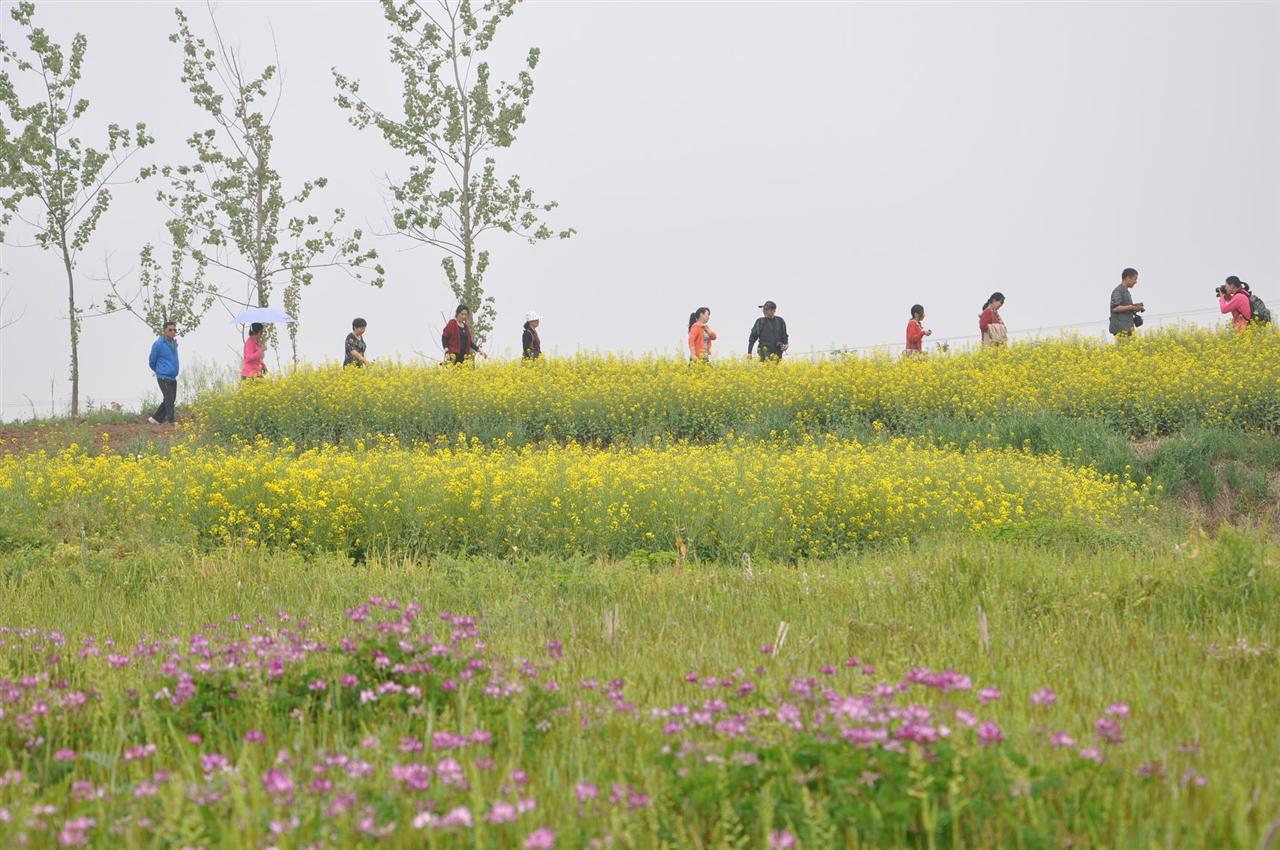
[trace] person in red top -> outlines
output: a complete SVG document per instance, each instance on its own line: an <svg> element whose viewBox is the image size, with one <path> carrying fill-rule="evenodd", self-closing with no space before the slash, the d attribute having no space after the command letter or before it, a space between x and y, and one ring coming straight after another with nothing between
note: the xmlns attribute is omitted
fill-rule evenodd
<svg viewBox="0 0 1280 850"><path fill-rule="evenodd" d="M455 311L455 317L447 323L442 333L441 343L445 353L445 364L460 365L471 359L474 353L487 358L487 354L476 345L469 321L470 311L468 305L459 305Z"/></svg>
<svg viewBox="0 0 1280 850"><path fill-rule="evenodd" d="M1224 286L1219 287L1215 290L1218 295L1221 313L1231 313L1234 330L1239 331L1246 329L1252 319L1252 308L1247 294L1241 286L1238 278L1228 278Z"/></svg>
<svg viewBox="0 0 1280 850"><path fill-rule="evenodd" d="M689 316L689 333L688 342L692 361L708 361L711 353L711 344L718 336L708 326L710 311L709 307L700 307Z"/></svg>
<svg viewBox="0 0 1280 850"><path fill-rule="evenodd" d="M984 305L979 320L979 327L982 338L982 347L1003 346L1007 339L1007 330L998 312L1005 302L1003 293L997 292L991 295Z"/></svg>
<svg viewBox="0 0 1280 850"><path fill-rule="evenodd" d="M242 369L241 376L242 380L266 376L267 370L264 361L265 349L261 342L261 335L264 325L256 322L251 324L248 336L244 343Z"/></svg>
<svg viewBox="0 0 1280 850"><path fill-rule="evenodd" d="M932 331L924 328L923 323L925 312L922 305L916 304L911 307L911 316L906 329L906 347L905 354L909 356L924 353L922 344L924 337L931 335Z"/></svg>

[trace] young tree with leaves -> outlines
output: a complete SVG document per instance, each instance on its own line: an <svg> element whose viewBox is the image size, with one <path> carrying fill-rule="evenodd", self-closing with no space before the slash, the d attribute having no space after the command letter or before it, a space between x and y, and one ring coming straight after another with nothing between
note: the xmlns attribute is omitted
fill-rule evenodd
<svg viewBox="0 0 1280 850"><path fill-rule="evenodd" d="M186 332L193 330L217 301L218 293L204 278L204 266L197 266L193 276L188 276L185 267L186 254L179 248L172 249L167 270L157 258L155 246L149 242L139 252L138 283L133 292L127 292L121 281L112 276L109 259L105 260L106 275L105 280L111 292L104 299L104 313L126 312L139 320L147 327L158 333L167 321L172 321Z"/></svg>
<svg viewBox="0 0 1280 850"><path fill-rule="evenodd" d="M346 236L335 232L346 215L336 208L329 223L322 225L320 217L310 210L312 193L327 186L326 177L303 182L296 190L286 191L282 177L274 168L272 122L283 91L276 63L253 75L247 72L238 51L227 46L210 14L216 50L194 33L184 12L175 8L179 30L169 38L183 48L183 83L216 126L194 133L187 141L195 162L160 169L170 186L157 195L173 214L166 225L175 247L192 257L201 273L210 267L245 282L245 304L268 307L276 287L283 287L282 307L298 319L303 287L311 283L317 269L341 268L359 280L372 270L372 285L382 286L384 272L373 249L361 249L359 228ZM293 360L297 362L297 322L289 326Z"/></svg>
<svg viewBox="0 0 1280 850"><path fill-rule="evenodd" d="M533 243L554 237L569 238L574 230L553 231L540 217L557 206L554 202L539 203L516 175L499 179L494 152L511 146L524 119L533 93L532 71L540 58L538 48L529 49L525 65L514 82L492 81L488 62L479 59L491 46L499 24L513 13L517 0L491 0L477 5L467 0L382 0L383 13L390 26L390 58L401 74L403 115L386 113L363 99L359 83L334 70L338 105L350 113L349 121L357 128L376 127L392 147L411 159L407 178L391 185L393 223L397 233L444 251L442 266L455 299L471 306L477 341L484 340L497 317L493 298L484 294L483 279L489 264L489 252L478 247L479 238L492 229L515 234Z"/></svg>
<svg viewBox="0 0 1280 850"><path fill-rule="evenodd" d="M143 123L128 129L114 123L107 126L104 149L87 146L76 133L76 123L89 109L89 102L74 92L81 78L88 39L77 33L68 52L34 23L35 8L32 2L18 2L10 11L10 17L25 34L30 58L25 58L13 47L0 39L0 102L7 113L0 136L0 201L7 212L31 226L38 247L55 252L61 259L67 282L70 339L71 415L79 415L79 349L82 309L77 301L76 268L78 258L112 201L111 187L134 179L123 179L122 170L134 152L153 143ZM38 97L28 103L23 103L9 65L30 82ZM37 219L26 218L21 211L28 200L38 211Z"/></svg>

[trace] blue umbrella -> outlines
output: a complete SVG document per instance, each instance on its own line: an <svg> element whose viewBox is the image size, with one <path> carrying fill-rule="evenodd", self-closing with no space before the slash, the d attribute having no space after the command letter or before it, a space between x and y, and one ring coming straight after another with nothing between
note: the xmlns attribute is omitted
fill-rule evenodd
<svg viewBox="0 0 1280 850"><path fill-rule="evenodd" d="M291 323L296 320L279 308L269 307L254 307L245 310L234 317L234 322L241 324L261 323L265 324L284 323Z"/></svg>

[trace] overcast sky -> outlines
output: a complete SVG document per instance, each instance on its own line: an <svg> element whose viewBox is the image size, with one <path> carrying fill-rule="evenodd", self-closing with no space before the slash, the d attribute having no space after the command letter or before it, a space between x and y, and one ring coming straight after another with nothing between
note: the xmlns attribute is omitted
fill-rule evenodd
<svg viewBox="0 0 1280 850"><path fill-rule="evenodd" d="M559 205L550 223L578 229L574 239L532 245L498 234L485 244L494 257L486 281L500 308L491 352L515 354L525 310L541 312L544 349L646 352L681 349L689 311L708 304L722 357L742 353L760 301L774 298L791 329L793 351L901 342L910 304L924 303L935 338L975 334L978 309L993 289L1006 293L1005 319L1011 331L1106 320L1106 299L1126 264L1142 272L1136 295L1152 314L1177 313L1215 324L1213 286L1235 273L1280 305L1280 3L899 4L720 2L530 2L505 24L492 50L494 68L507 74L533 45L543 50L529 120L499 166ZM400 85L386 56L386 25L376 4L360 2L223 2L216 7L219 26L252 67L271 63L273 32L287 81L276 126L276 162L288 185L326 174L320 208L344 207L351 222L378 230L386 225L382 174L403 175L407 163L372 132L353 129L333 102L332 66L362 81L365 95L392 108ZM64 45L78 31L89 37L81 136L96 143L105 123L145 121L157 139L146 161L187 162L186 136L209 125L182 86L172 2L98 2L38 2L37 21ZM381 291L326 271L304 294L301 346L305 360L334 360L354 315L367 317L369 357L438 358L441 315L453 309L436 252L389 237L375 241L389 273ZM29 415L28 395L47 413L50 395L69 397L65 278L53 253L4 247L6 313L23 315L0 339L0 401L6 416ZM152 337L135 318L123 315L87 320L82 345L82 397L133 404L156 388L145 361ZM135 267L139 246L165 236L153 186L123 186L78 267L81 299L100 297L104 254L117 274ZM183 359L239 365L240 333L220 311L181 341ZM181 3L199 33L210 33L205 4ZM3 36L19 41L3 0ZM10 243L29 242L25 228L13 225Z"/></svg>

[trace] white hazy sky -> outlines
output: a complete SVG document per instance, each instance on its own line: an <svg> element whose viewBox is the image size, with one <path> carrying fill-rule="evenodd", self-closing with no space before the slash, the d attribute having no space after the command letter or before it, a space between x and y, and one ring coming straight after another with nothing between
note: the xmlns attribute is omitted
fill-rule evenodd
<svg viewBox="0 0 1280 850"><path fill-rule="evenodd" d="M979 306L993 289L1008 295L1004 316L1012 331L1106 319L1105 300L1126 264L1142 272L1136 296L1155 314L1205 310L1223 276L1236 273L1280 304L1280 3L887 4L726 2L533 2L506 23L492 51L495 70L508 72L532 45L543 49L529 121L499 165L560 206L551 224L578 228L576 238L535 245L494 237L487 283L500 309L491 351L515 353L524 311L542 312L544 346L555 351L674 351L682 347L688 312L709 304L723 355L743 352L757 303L772 297L789 323L794 351L901 341L910 304L923 302L936 338L975 333ZM386 55L386 27L377 4L362 2L222 2L216 9L222 31L254 67L271 62L273 32L287 80L277 123L276 165L290 185L317 174L331 177L321 207L343 206L351 222L379 230L386 223L381 174L403 175L406 163L370 131L356 131L334 104L330 66L362 81L364 93L391 108L399 86ZM149 162L186 162L185 136L208 125L181 84L172 2L99 2L39 2L37 20L64 44L79 30L88 37L83 138L96 142L105 123L146 121L159 142L146 152ZM370 357L437 355L441 315L453 306L435 252L390 238L376 241L389 273L385 289L372 290L336 272L323 274L305 294L300 347L308 360L334 360L353 315L367 317ZM54 254L4 246L6 312L24 317L0 339L0 400L8 417L28 414L27 395L47 413L50 395L68 398L65 282ZM151 337L136 319L122 315L86 321L82 346L83 396L132 404L156 389L145 362ZM82 298L100 297L103 257L111 253L113 272L134 268L141 243L162 240L164 214L147 186L122 187L78 268ZM182 341L183 358L238 364L240 332L217 311ZM180 2L201 34L210 33L205 5ZM3 36L18 40L3 0ZM16 224L9 242L30 241Z"/></svg>

